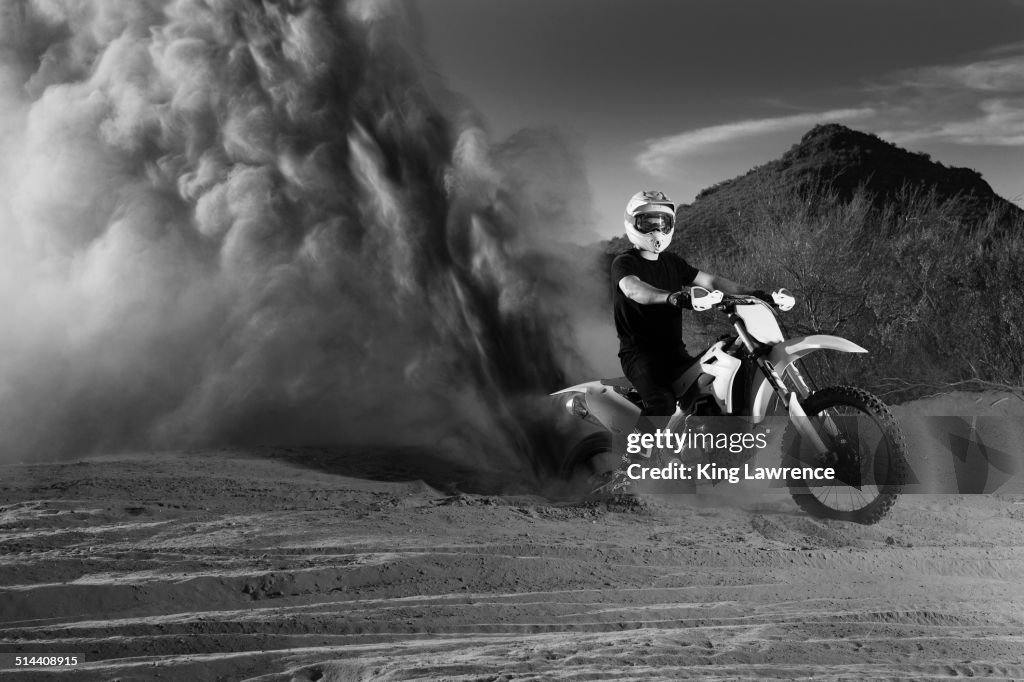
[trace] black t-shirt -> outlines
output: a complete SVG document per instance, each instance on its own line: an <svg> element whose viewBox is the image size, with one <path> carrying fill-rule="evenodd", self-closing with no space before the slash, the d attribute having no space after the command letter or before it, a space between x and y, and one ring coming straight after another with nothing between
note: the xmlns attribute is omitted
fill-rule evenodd
<svg viewBox="0 0 1024 682"><path fill-rule="evenodd" d="M692 284L700 271L681 258L669 252L661 253L656 261L646 260L635 250L617 256L611 264L611 281L613 289L613 305L615 326L620 342L620 353L631 351L663 352L686 348L681 339L681 310L668 304L642 305L628 298L619 287L620 279L633 274L648 285L671 292L677 291Z"/></svg>

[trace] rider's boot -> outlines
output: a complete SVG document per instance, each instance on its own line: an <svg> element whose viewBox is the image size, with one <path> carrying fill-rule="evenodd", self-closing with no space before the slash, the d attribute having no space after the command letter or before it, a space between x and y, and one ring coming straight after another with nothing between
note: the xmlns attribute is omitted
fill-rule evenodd
<svg viewBox="0 0 1024 682"><path fill-rule="evenodd" d="M674 461L685 462L701 458L702 450L698 447L691 446L691 441L686 437L690 432L699 433L707 430L707 425L700 417L689 410L678 412L670 418L653 418L659 422L659 428L663 433L667 430L668 434L662 441L663 447L655 447L644 450L641 454L650 466L665 466Z"/></svg>
<svg viewBox="0 0 1024 682"><path fill-rule="evenodd" d="M645 448L636 453L623 452L618 466L614 469L605 473L602 477L603 481L593 489L593 494L610 496L625 495L630 495L635 493L633 481L627 473L631 464L639 464L643 466L648 466L653 462L652 457L656 448ZM647 418L641 416L641 420L631 433L642 435L655 432L654 427L648 423Z"/></svg>
<svg viewBox="0 0 1024 682"><path fill-rule="evenodd" d="M648 434L654 435L654 444L635 453L623 453L618 469L605 474L605 481L596 491L612 495L635 494L635 481L628 476L627 472L631 464L639 464L645 467L664 467L676 462L680 464L690 464L700 461L704 453L700 447L687 447L685 438L681 441L674 439L669 442L665 431L682 437L690 431L704 431L707 427L697 416L690 411L676 413L673 417L649 416L640 416L632 432L642 437ZM657 436L661 432L662 438L659 448Z"/></svg>
<svg viewBox="0 0 1024 682"><path fill-rule="evenodd" d="M705 452L702 448L693 444L693 436L707 431L708 427L707 423L697 415L688 411L672 430L682 438L679 451L674 453L674 458L684 465L691 465L702 460Z"/></svg>
<svg viewBox="0 0 1024 682"><path fill-rule="evenodd" d="M629 468L632 464L638 464L645 467L659 467L670 461L671 449L654 445L643 449L636 453L624 453L618 468L606 474L606 481L595 491L613 495L622 495L635 494L634 482L627 473ZM641 416L632 432L641 436L648 434L656 435L668 425L669 417L653 417Z"/></svg>

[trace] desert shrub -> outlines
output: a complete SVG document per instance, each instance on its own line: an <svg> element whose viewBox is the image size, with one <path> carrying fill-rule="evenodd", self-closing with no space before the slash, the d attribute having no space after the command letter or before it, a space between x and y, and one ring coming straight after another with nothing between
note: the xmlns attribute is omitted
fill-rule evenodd
<svg viewBox="0 0 1024 682"><path fill-rule="evenodd" d="M936 386L955 384L968 386L982 382L1024 386L1024 224L1006 229L1005 216L987 216L984 220L966 223L956 199L940 201L935 194L906 188L882 206L863 189L844 199L822 187L801 192L758 187L741 215L726 218L714 248L697 248L687 256L703 268L752 285L767 288L787 285L799 299L798 308L782 317L790 335L825 333L846 337L870 350L870 356L830 353L816 354L809 365L819 384L851 381L899 400L934 391ZM701 331L707 340L721 332L721 326L708 323Z"/></svg>

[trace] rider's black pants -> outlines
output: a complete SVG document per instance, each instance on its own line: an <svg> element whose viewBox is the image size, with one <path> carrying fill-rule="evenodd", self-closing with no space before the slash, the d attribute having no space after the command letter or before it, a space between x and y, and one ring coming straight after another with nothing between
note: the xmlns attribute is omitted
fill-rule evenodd
<svg viewBox="0 0 1024 682"><path fill-rule="evenodd" d="M685 352L683 347L661 351L621 351L619 355L624 374L638 391L643 401L644 406L641 412L641 420L638 426L644 433L653 430L649 417L668 417L674 413L676 406L676 394L672 385L696 359Z"/></svg>

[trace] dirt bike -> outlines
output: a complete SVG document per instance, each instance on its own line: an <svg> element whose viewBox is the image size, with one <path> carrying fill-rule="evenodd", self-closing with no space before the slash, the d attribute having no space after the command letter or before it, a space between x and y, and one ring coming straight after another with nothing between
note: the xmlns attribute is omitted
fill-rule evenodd
<svg viewBox="0 0 1024 682"><path fill-rule="evenodd" d="M834 480L820 482L787 476L785 483L796 504L812 516L872 524L882 519L894 505L907 479L906 444L898 422L881 399L862 389L843 385L813 390L799 361L819 349L860 354L868 351L849 340L829 335L814 335L785 339L776 311L789 311L796 299L784 288L772 294L772 303L749 295L731 295L694 286L688 292L688 304L697 312L715 309L727 316L735 331L710 345L673 385L677 388L677 410L668 423L668 429L679 429L690 416L737 416L748 428L755 429L772 415L788 417L781 444L784 459L801 466L833 468ZM625 377L580 383L551 394L569 396L564 406L571 414L602 429L583 438L564 458L560 474L567 480L582 481L588 494L600 491L612 471L619 470L625 460L621 437L633 433L642 407L640 396Z"/></svg>

